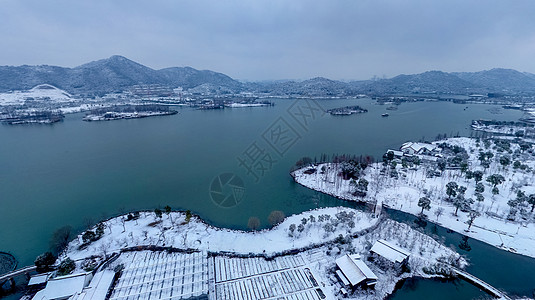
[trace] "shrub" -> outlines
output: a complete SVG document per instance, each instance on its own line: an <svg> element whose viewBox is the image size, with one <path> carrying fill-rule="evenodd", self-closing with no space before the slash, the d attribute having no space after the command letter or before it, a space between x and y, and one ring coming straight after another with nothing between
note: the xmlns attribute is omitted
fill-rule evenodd
<svg viewBox="0 0 535 300"><path fill-rule="evenodd" d="M50 252L45 252L37 257L34 262L34 263L37 268L37 272L42 273L40 272L45 272L50 271L52 266L55 262L56 261L56 257Z"/></svg>
<svg viewBox="0 0 535 300"><path fill-rule="evenodd" d="M76 267L75 263L72 259L68 258L66 258L66 259L62 261L58 267L58 274L59 276L66 275L70 274Z"/></svg>

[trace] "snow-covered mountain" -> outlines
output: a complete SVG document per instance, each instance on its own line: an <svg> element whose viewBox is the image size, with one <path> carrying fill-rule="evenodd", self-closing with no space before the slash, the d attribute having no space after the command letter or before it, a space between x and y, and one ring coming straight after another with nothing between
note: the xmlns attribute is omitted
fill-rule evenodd
<svg viewBox="0 0 535 300"><path fill-rule="evenodd" d="M525 73L510 69L494 68L494 69L477 72L451 73L456 76L475 85L484 87L494 92L531 92L535 91L535 74Z"/></svg>
<svg viewBox="0 0 535 300"><path fill-rule="evenodd" d="M467 93L467 91L479 89L481 87L477 85L464 80L452 74L440 71L430 71L412 75L399 75L393 78L376 81L367 84L362 87L367 93L384 94L411 93Z"/></svg>
<svg viewBox="0 0 535 300"><path fill-rule="evenodd" d="M161 84L176 87L192 88L204 84L208 84L224 87L237 93L242 87L241 83L223 74L210 71L203 71L192 68L167 68L159 70L155 70L120 56L112 56L112 57L92 62L73 68L66 68L50 66L0 66L0 91L27 90L39 84L48 83L74 94L99 94L111 92L123 91L134 85L145 84Z"/></svg>
<svg viewBox="0 0 535 300"><path fill-rule="evenodd" d="M321 77L318 77L303 81L289 81L266 83L259 83L255 85L251 84L249 86L254 92L267 93L285 96L304 96L319 97L342 96L349 96L358 94L356 89L352 86L346 83Z"/></svg>
<svg viewBox="0 0 535 300"><path fill-rule="evenodd" d="M466 94L473 93L502 93L506 94L535 93L535 75L508 69L495 69L478 72L447 73L440 71L431 71L410 75L399 75L389 79L345 82L319 77L303 81L286 81L245 83L235 80L224 74L206 70L199 70L189 67L175 67L155 70L121 56L112 57L92 62L73 68L65 68L53 66L0 66L0 92L19 90L28 90L40 84L50 84L73 94L100 94L123 91L134 85L153 84L165 85L171 88L181 87L195 93L233 94L246 91L281 96L312 96L316 97L347 96L362 94L370 94L383 95L387 94L440 93Z"/></svg>

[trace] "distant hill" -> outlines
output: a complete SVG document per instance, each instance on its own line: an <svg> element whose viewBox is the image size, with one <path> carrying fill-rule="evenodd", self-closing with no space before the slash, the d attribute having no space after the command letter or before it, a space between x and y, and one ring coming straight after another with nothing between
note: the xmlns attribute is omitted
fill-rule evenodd
<svg viewBox="0 0 535 300"><path fill-rule="evenodd" d="M399 75L393 78L376 81L372 82L361 87L365 93L386 94L413 93L458 93L462 94L479 89L480 86L462 79L457 76L447 73L439 71L430 71L413 75Z"/></svg>
<svg viewBox="0 0 535 300"><path fill-rule="evenodd" d="M52 66L0 66L0 92L15 90L28 90L40 84L49 84L73 94L100 94L123 91L134 85L145 84L162 84L172 88L181 87L193 93L230 94L245 92L259 93L277 96L305 96L316 97L349 96L360 94L380 95L397 94L451 93L455 94L486 93L492 92L506 94L535 93L535 74L524 73L509 69L495 69L478 72L466 72L448 73L440 71L431 71L410 75L399 75L389 79L345 82L319 77L303 81L243 82L237 81L224 74L206 70L199 70L189 67L174 67L155 70L120 56L113 56L109 58L91 62L74 68L67 68Z"/></svg>
<svg viewBox="0 0 535 300"><path fill-rule="evenodd" d="M120 56L111 56L113 57L92 62L73 68L66 68L50 66L4 66L0 67L0 91L17 90L26 90L43 83L52 84L73 94L104 93L122 91L134 85L143 84L160 84L178 87L191 88L205 84L209 84L220 87L232 92L239 92L243 84L223 74L210 71L202 71L187 67L183 68L167 68L159 70L155 70Z"/></svg>
<svg viewBox="0 0 535 300"><path fill-rule="evenodd" d="M296 81L289 81L269 83L258 83L255 85L248 85L256 92L263 93L267 93L284 96L302 96L319 97L342 96L348 96L356 94L357 90L350 85L344 82L332 80L321 77L318 77L300 82Z"/></svg>
<svg viewBox="0 0 535 300"><path fill-rule="evenodd" d="M456 76L475 85L483 87L492 92L506 92L504 93L513 92L517 93L520 92L531 92L535 91L535 75L528 73L522 73L517 70L496 68L490 70L475 72L451 73Z"/></svg>

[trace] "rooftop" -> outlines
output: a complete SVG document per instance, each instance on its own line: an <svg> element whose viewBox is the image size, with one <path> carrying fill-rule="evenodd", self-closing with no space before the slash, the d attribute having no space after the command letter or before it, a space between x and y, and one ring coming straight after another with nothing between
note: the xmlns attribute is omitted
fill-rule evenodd
<svg viewBox="0 0 535 300"><path fill-rule="evenodd" d="M376 241L372 247L370 251L375 253L387 259L392 262L396 263L400 263L404 261L411 253L393 244L386 241L386 240L381 239Z"/></svg>
<svg viewBox="0 0 535 300"><path fill-rule="evenodd" d="M33 300L52 299L64 299L81 292L88 283L91 278L91 273L80 273L82 274L69 275L55 278L48 281L46 287L42 290L37 293L33 298Z"/></svg>
<svg viewBox="0 0 535 300"><path fill-rule="evenodd" d="M364 281L365 280L377 280L378 278L360 258L359 254L353 254L351 255L347 254L337 259L336 258L336 263L346 278L350 282L351 286L355 286Z"/></svg>

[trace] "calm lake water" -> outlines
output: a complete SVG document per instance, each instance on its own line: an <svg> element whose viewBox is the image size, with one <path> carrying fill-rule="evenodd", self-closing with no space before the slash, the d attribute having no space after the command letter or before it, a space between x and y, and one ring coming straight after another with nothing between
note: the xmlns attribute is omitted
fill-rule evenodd
<svg viewBox="0 0 535 300"><path fill-rule="evenodd" d="M425 139L433 140L438 134L471 135L470 124L472 119L518 120L522 112L486 105L462 105L445 102L423 102L402 104L397 111L387 111L385 106L374 105L370 99L322 100L307 103L313 107L318 104L325 109L358 104L370 111L366 114L338 117L327 115L301 119L299 113L310 113L304 100L281 100L271 107L201 111L185 108L173 116L103 122L82 122L82 114L68 115L64 122L52 125L0 126L0 250L14 254L22 265L31 264L37 255L47 250L51 234L60 226L69 225L80 231L89 220L95 221L127 211L169 206L175 209L190 210L215 226L245 229L250 216L259 217L264 228L268 226L267 217L272 210L280 210L288 215L319 207L351 204L307 189L295 184L289 174L290 167L302 156L319 157L323 153L369 155L379 157L389 148L398 148L404 141ZM474 264L469 271L493 284L515 294L530 295L535 283L534 276L535 260L513 255L471 240L472 251L465 253ZM245 194L236 206L222 207L210 198L210 185L213 179L223 173L234 173L244 181ZM417 279L417 289L411 289L415 284L406 284L393 298L398 299L428 297L439 291L460 291L458 299L484 295L470 286ZM262 152L264 174L257 170L257 178L238 162ZM448 243L455 244L460 235L438 232ZM521 264L504 274L505 268L510 269L514 262ZM405 215L393 217L411 222ZM391 115L386 118L381 116L385 111ZM509 278L522 278L515 282Z"/></svg>

